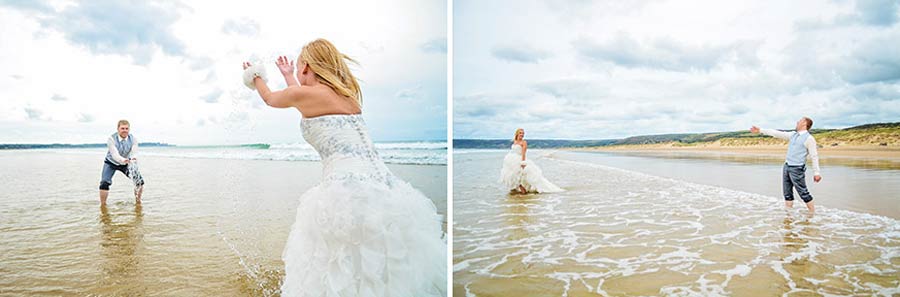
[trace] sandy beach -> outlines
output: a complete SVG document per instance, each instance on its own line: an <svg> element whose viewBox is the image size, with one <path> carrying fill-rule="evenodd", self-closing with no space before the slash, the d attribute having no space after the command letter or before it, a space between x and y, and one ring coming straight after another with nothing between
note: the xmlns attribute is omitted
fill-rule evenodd
<svg viewBox="0 0 900 297"><path fill-rule="evenodd" d="M785 211L779 189L765 190L773 183L765 173L771 169L777 175L778 167L765 160L761 164L737 163L737 175L720 174L719 160L689 160L685 162L642 157L610 160L604 155L578 152L529 150L529 155L544 171L544 176L567 191L562 193L511 195L498 184L499 169L505 150L454 151L454 217L453 276L454 296L652 296L656 295L715 296L896 295L900 279L900 221L886 216L844 209L843 201L871 201L867 195L825 197L815 217L808 217L802 205ZM896 187L897 170L874 170L841 166L846 173L831 168L835 186L869 190L874 193ZM767 195L705 183L659 175L672 170L683 177L713 175L725 182L746 181ZM841 186L837 177L865 174L862 180L844 180ZM638 172L637 168L645 168L650 173ZM660 160L673 165L659 166ZM898 214L896 208L886 213ZM723 172L735 171L729 166Z"/></svg>
<svg viewBox="0 0 900 297"><path fill-rule="evenodd" d="M176 158L147 156L138 160L147 183L142 206L135 206L130 181L118 172L114 178L108 206L104 211L98 206L97 189L103 156L63 151L24 150L20 151L0 151L0 181L0 253L0 296L112 295L117 296L153 295L178 296L277 296L283 273L281 253L295 214L299 196L321 179L321 165L317 162ZM396 165L388 164L389 168L433 200L440 213L446 217L446 165Z"/></svg>

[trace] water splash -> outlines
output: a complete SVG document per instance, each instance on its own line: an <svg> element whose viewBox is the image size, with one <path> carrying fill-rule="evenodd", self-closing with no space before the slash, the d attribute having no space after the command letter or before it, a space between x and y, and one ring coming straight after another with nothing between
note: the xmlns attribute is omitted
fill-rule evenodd
<svg viewBox="0 0 900 297"><path fill-rule="evenodd" d="M141 188L144 183L143 178L139 170L139 167L136 159L131 159L127 165L127 169L129 176L132 180L134 185L134 194L137 196L139 193Z"/></svg>

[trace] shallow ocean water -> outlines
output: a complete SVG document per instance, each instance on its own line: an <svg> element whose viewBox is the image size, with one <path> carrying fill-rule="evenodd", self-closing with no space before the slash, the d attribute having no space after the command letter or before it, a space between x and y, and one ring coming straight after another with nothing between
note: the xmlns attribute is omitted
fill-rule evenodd
<svg viewBox="0 0 900 297"><path fill-rule="evenodd" d="M281 254L296 213L299 195L320 181L321 165L317 162L199 159L146 156L140 158L140 168L146 183L142 206L134 203L132 182L119 172L114 176L107 208L99 208L97 192L103 155L36 150L24 151L0 151L0 264L0 296L278 296L284 270ZM388 165L396 174L419 189L434 201L442 215L446 215L446 167L429 165Z"/></svg>
<svg viewBox="0 0 900 297"><path fill-rule="evenodd" d="M900 222L887 217L820 206L817 214L810 219L801 203L791 210L785 210L780 198L655 176L582 161L573 161L567 153L535 152L529 155L543 170L546 177L568 191L556 194L510 195L497 185L499 165L505 151L454 153L454 296L514 296L671 295L694 296L725 295L745 296L796 295L900 295Z"/></svg>

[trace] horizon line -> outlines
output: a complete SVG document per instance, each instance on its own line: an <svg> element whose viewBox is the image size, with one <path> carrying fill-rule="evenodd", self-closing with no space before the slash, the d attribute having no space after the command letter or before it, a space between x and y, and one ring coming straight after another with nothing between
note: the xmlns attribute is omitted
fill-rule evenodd
<svg viewBox="0 0 900 297"><path fill-rule="evenodd" d="M140 142L137 144L148 144L183 147L200 146L234 146L257 145L289 144L296 144L307 143L305 142L255 142L247 143L221 144L180 144L156 141L147 141L145 142ZM106 142L86 143L74 143L52 142L41 143L35 142L22 142L18 143L14 142L8 143L0 143L0 146L5 145L69 145L74 146L97 145L106 145ZM398 143L421 142L438 142L447 141L444 139L411 139L409 140L385 140L373 141L373 143Z"/></svg>

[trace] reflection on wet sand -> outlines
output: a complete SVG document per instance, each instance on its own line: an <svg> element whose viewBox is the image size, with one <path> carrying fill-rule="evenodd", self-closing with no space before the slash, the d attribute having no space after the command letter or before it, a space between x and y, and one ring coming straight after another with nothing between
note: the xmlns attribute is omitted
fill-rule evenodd
<svg viewBox="0 0 900 297"><path fill-rule="evenodd" d="M518 240L531 236L528 231L529 226L535 223L531 216L529 208L532 207L536 207L540 201L538 195L531 194L527 195L509 194L507 197L504 216L506 225L510 230L509 240Z"/></svg>
<svg viewBox="0 0 900 297"><path fill-rule="evenodd" d="M810 282L804 279L817 276L812 274L816 269L812 266L817 265L811 259L812 255L803 252L811 248L815 249L815 246L810 244L809 240L817 234L817 226L808 219L804 218L797 219L788 214L785 218L783 222L784 233L782 245L783 250L781 257L785 270L788 274L786 279L789 289L798 288L812 291L815 289Z"/></svg>
<svg viewBox="0 0 900 297"><path fill-rule="evenodd" d="M142 224L143 216L141 204L135 204L132 212L111 213L107 206L101 206L99 220L101 224L101 232L100 253L102 257L102 263L100 263L101 277L99 285L94 293L103 294L138 296L148 294L147 287L143 285L141 274L141 261L140 250L144 232Z"/></svg>
<svg viewBox="0 0 900 297"><path fill-rule="evenodd" d="M281 259L283 248L296 216L297 195L318 184L322 170L320 162L288 162L255 160L189 159L144 156L141 167L154 177L152 191L143 193L143 209L135 208L130 180L117 172L105 211L99 209L96 185L99 171L96 149L89 149L96 152L81 153L65 150L0 151L0 232L0 296L276 296L284 275L284 264ZM431 197L441 213L446 213L446 166L391 165L391 170Z"/></svg>
<svg viewBox="0 0 900 297"><path fill-rule="evenodd" d="M579 152L556 152L551 155L558 158L615 167L684 181L721 187L769 196L780 197L782 186L781 173L784 156L774 156L730 153L698 152L615 153ZM807 184L814 198L816 205L882 215L900 220L900 207L896 193L900 192L900 169L900 161L894 160L851 158L825 158L821 160L823 181L818 183L813 182L811 170L807 170ZM805 208L801 201L793 207Z"/></svg>

